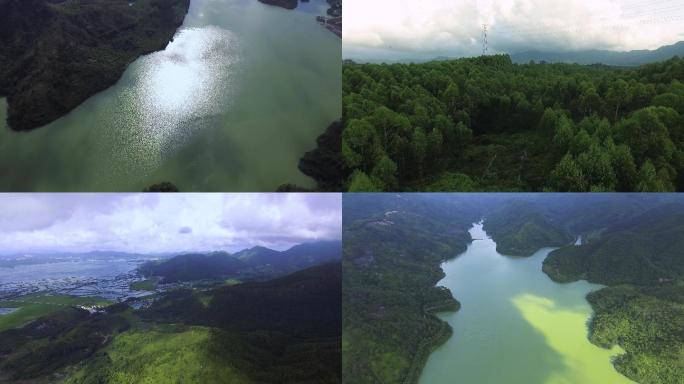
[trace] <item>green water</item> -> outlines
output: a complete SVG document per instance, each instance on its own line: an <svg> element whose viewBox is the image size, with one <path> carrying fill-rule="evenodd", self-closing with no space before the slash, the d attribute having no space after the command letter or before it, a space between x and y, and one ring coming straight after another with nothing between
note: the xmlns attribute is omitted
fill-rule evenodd
<svg viewBox="0 0 684 384"><path fill-rule="evenodd" d="M446 313L439 316L453 327L454 334L446 343L431 354L419 380L420 384L496 384L619 384L632 382L615 371L610 358L623 352L617 346L612 350L599 348L587 340L587 324L592 311L585 299L587 293L601 287L584 281L568 284L555 284L541 270L542 261L553 248L541 249L530 258L511 258L497 253L495 243L488 238L481 225L477 224L470 231L474 240L465 253L442 265L447 276L438 284L447 287L462 304L461 310L455 313Z"/></svg>
<svg viewBox="0 0 684 384"><path fill-rule="evenodd" d="M288 182L310 187L315 183L297 170L298 159L307 151L315 147L315 140L331 122L341 116L341 40L316 23L314 14L303 11L291 11L265 5L253 0L193 0L183 26L166 49L141 58L132 63L116 85L89 99L68 115L46 126L30 132L16 133L6 128L6 101L0 101L0 191L138 191L153 183L169 180L185 191L274 191L280 184Z"/></svg>

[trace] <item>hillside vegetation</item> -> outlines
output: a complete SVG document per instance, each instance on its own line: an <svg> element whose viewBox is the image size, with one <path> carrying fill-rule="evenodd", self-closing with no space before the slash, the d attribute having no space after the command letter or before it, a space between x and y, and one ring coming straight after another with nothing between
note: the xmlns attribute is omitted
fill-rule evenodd
<svg viewBox="0 0 684 384"><path fill-rule="evenodd" d="M413 383L417 381L429 353L451 336L451 327L435 316L434 312L459 310L460 305L447 289L434 286L444 275L439 264L464 252L471 239L467 230L478 214L456 204L448 204L446 196L408 196L349 194L344 196L343 257L343 370L345 383Z"/></svg>
<svg viewBox="0 0 684 384"><path fill-rule="evenodd" d="M348 62L343 65L343 156L350 175L345 187L351 191L546 191L671 191L684 189L684 59L677 58L630 69L615 68L599 65L584 66L567 64L512 64L509 56L501 55L419 64L357 64Z"/></svg>
<svg viewBox="0 0 684 384"><path fill-rule="evenodd" d="M443 276L439 264L463 251L471 239L467 231L473 223L483 218L487 232L497 242L500 253L517 256L528 256L543 247L561 247L549 255L543 265L543 271L559 283L583 279L611 286L589 294L587 298L595 313L590 325L590 341L605 348L618 344L627 352L613 362L619 372L641 384L679 384L684 370L684 284L682 280L684 239L684 204L678 195L614 194L348 194L343 197L344 232L343 259L343 364L346 383L372 383L383 382L416 383L431 350L445 341L451 334L449 327L434 316L433 312L460 308L448 290L434 286ZM581 246L570 245L579 236L583 237Z"/></svg>
<svg viewBox="0 0 684 384"><path fill-rule="evenodd" d="M606 347L618 344L627 352L614 361L615 368L626 376L640 383L679 383L684 375L684 256L684 214L681 207L666 206L662 209L646 213L633 221L618 223L584 245L565 247L552 252L544 262L542 270L554 280L560 282L570 282L582 279L610 286L590 294L587 298L596 313L590 324L590 340L595 344Z"/></svg>
<svg viewBox="0 0 684 384"><path fill-rule="evenodd" d="M557 246L563 246L569 244L573 239L565 229L536 209L530 203L522 202L514 202L486 216L484 223L484 230L495 240L497 252L508 255L517 256L530 256L542 247Z"/></svg>
<svg viewBox="0 0 684 384"><path fill-rule="evenodd" d="M0 380L27 382L53 381L64 378L67 384L138 383L183 383L194 382L229 383L339 383L341 371L340 321L341 317L341 265L333 263L322 265L273 280L202 290L177 290L160 294L148 309L133 310L126 302L110 306L103 312L91 314L81 309L68 307L34 321L23 327L0 332Z"/></svg>

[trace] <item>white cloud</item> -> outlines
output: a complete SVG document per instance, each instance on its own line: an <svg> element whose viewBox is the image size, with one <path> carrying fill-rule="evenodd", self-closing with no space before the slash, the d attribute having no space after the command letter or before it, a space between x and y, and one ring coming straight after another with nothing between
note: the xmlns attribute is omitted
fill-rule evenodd
<svg viewBox="0 0 684 384"><path fill-rule="evenodd" d="M684 35L684 1L679 0L427 0L346 0L345 7L343 54L345 58L380 60L427 59L439 56L474 56L482 53L482 24L489 24L489 53L505 52L510 53L528 50L562 51L584 49L603 49L618 50L653 49L680 41Z"/></svg>
<svg viewBox="0 0 684 384"><path fill-rule="evenodd" d="M261 245L281 250L300 242L328 239L341 239L341 196L337 194L6 194L0 196L0 254L59 252L85 252L95 250L108 250L145 253L220 250L234 251L255 245Z"/></svg>

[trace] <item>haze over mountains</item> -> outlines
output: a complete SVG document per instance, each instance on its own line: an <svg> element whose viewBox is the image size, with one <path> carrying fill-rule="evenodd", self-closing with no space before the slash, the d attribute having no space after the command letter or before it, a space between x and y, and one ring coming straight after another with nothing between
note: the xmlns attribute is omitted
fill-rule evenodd
<svg viewBox="0 0 684 384"><path fill-rule="evenodd" d="M543 61L551 63L574 63L586 65L595 64L601 64L613 66L637 66L667 60L675 56L684 57L684 40L671 45L664 46L654 50L634 50L625 52L604 50L587 50L560 52L534 51L528 51L511 54L511 58L514 63L525 64L531 61L539 62Z"/></svg>
<svg viewBox="0 0 684 384"><path fill-rule="evenodd" d="M587 65L598 64L622 67L631 67L669 60L674 57L684 57L684 40L674 44L665 46L652 50L638 50L624 51L602 50L595 49L589 50L565 51L529 50L512 53L508 53L513 63L518 64L527 64L531 61L538 63L561 63ZM420 63L434 61L456 60L461 56L438 56L419 58L409 56L388 59L381 56L377 58L358 58L350 57L349 60L362 63Z"/></svg>
<svg viewBox="0 0 684 384"><path fill-rule="evenodd" d="M289 273L341 259L341 242L340 240L307 243L296 245L284 251L278 251L259 246L254 247L231 254L226 252L196 253L179 255L165 261L150 261L139 268L140 272L146 276L161 276L164 282L172 282L227 278L246 275L258 277L283 275Z"/></svg>

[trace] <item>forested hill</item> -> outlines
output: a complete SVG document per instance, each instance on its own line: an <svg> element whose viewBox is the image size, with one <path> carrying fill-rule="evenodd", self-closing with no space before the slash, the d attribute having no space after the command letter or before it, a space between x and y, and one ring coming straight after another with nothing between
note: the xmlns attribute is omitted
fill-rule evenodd
<svg viewBox="0 0 684 384"><path fill-rule="evenodd" d="M613 225L603 232L590 238L588 244L562 248L551 253L544 262L543 269L552 279L561 282L570 282L582 279L610 286L591 294L587 297L596 314L592 320L590 338L595 344L608 347L618 343L627 353L617 358L614 363L618 371L640 383L679 383L684 373L684 209L681 204L670 204L645 213L638 218Z"/></svg>
<svg viewBox="0 0 684 384"><path fill-rule="evenodd" d="M432 314L437 311L456 310L460 307L447 289L434 286L444 276L440 264L464 251L471 239L468 230L480 214L477 200L463 196L464 201L455 201L448 195L388 195L344 194L343 199L343 306L343 371L347 383L415 383L431 350L445 341L451 334L450 326Z"/></svg>
<svg viewBox="0 0 684 384"><path fill-rule="evenodd" d="M125 303L114 304L96 313L68 306L19 328L0 332L0 382L85 384L116 383L262 383L266 384L341 383L341 266L336 262L313 267L281 278L204 290L178 289L158 294L148 307L134 310Z"/></svg>
<svg viewBox="0 0 684 384"><path fill-rule="evenodd" d="M48 124L69 112L91 96L115 84L130 63L142 55L163 49L173 37L176 31L182 24L190 5L190 0L0 0L0 97L7 97L8 107L8 125L15 130L29 130Z"/></svg>
<svg viewBox="0 0 684 384"><path fill-rule="evenodd" d="M682 202L676 195L663 195L617 194L499 194L482 196L488 209L484 211L484 228L497 244L497 249L500 253L516 256L529 256L542 247L561 247L572 243L579 235L586 241L600 235L606 231L613 231L623 227L640 224L647 217L671 210L684 209Z"/></svg>
<svg viewBox="0 0 684 384"><path fill-rule="evenodd" d="M345 186L351 191L403 190L442 191L664 191L684 190L684 59L677 58L632 69L621 69L598 65L586 66L563 64L513 64L509 56L489 56L476 58L415 64L384 65L345 63L343 67L343 157L351 175Z"/></svg>
<svg viewBox="0 0 684 384"><path fill-rule="evenodd" d="M309 243L300 244L284 251L277 251L263 247L255 247L232 254L224 252L217 252L205 254L200 253L179 255L167 260L149 262L142 265L139 270L144 276L155 276L162 277L164 282L174 282L211 279L223 279L239 277L254 278L261 278L277 276L293 272L314 266L341 260L342 246L340 241L320 241Z"/></svg>
<svg viewBox="0 0 684 384"><path fill-rule="evenodd" d="M684 212L679 205L680 211L676 213L660 212L656 218L649 212L636 222L624 228L616 229L610 228L592 238L584 245L561 248L551 253L544 263L544 271L557 281L572 281L583 279L596 283L613 285L622 284L650 285L684 278Z"/></svg>
<svg viewBox="0 0 684 384"><path fill-rule="evenodd" d="M531 202L521 201L515 201L487 215L484 221L484 230L495 240L497 252L508 255L519 256L529 256L543 247L569 245L574 239L563 225L536 208Z"/></svg>
<svg viewBox="0 0 684 384"><path fill-rule="evenodd" d="M654 50L637 50L625 52L602 50L593 50L562 52L529 51L512 54L511 56L513 63L525 64L531 61L539 62L581 64L587 65L596 64L601 64L615 66L637 66L667 60L675 56L684 57L684 42L679 42L672 45L664 46Z"/></svg>

